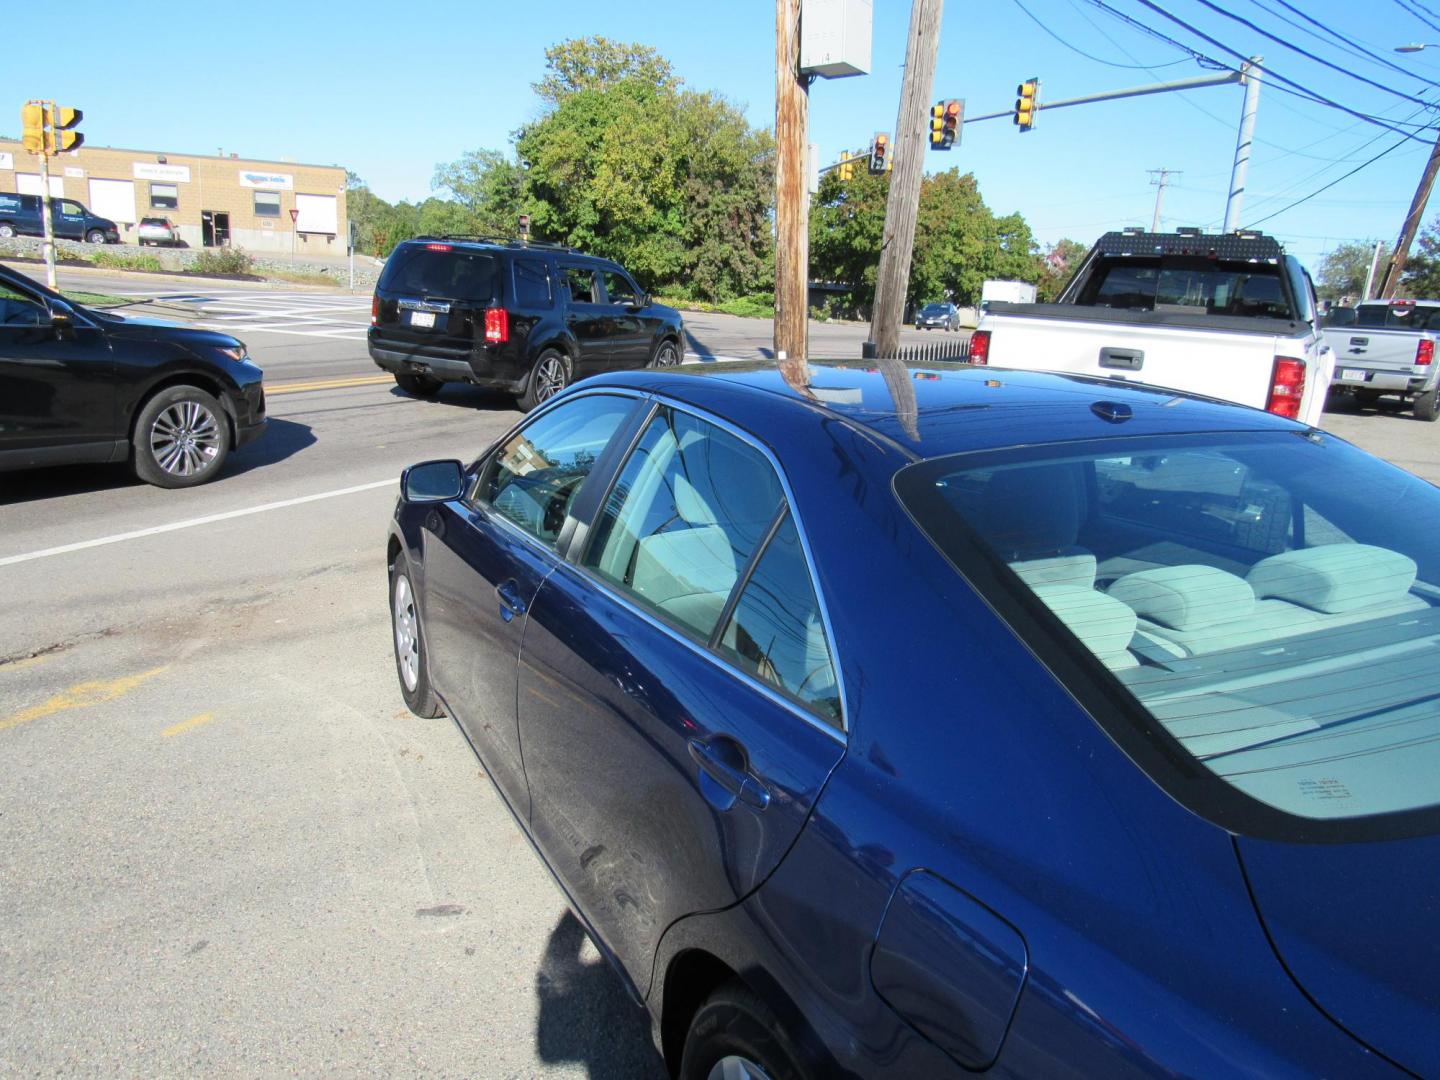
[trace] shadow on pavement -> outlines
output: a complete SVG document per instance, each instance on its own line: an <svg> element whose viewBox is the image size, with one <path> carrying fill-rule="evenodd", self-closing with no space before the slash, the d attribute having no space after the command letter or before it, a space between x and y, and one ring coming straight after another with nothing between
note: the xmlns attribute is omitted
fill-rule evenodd
<svg viewBox="0 0 1440 1080"><path fill-rule="evenodd" d="M662 1060L651 1044L649 1015L629 999L617 974L598 955L588 961L581 956L587 934L574 915L567 910L551 934L535 981L539 1005L536 1036L538 1058L547 1063L575 1062L583 1065L591 1080L662 1080L666 1075Z"/></svg>
<svg viewBox="0 0 1440 1080"><path fill-rule="evenodd" d="M273 464L286 459L314 444L317 440L310 426L294 421L271 417L262 436L254 442L233 452L218 480L222 482L228 476L236 476L260 467Z"/></svg>
<svg viewBox="0 0 1440 1080"><path fill-rule="evenodd" d="M1425 423L1414 416L1410 403L1395 396L1382 396L1372 402L1362 402L1352 394L1332 394L1326 401L1324 412L1342 415L1379 417L1394 420Z"/></svg>
<svg viewBox="0 0 1440 1080"><path fill-rule="evenodd" d="M420 398L406 393L397 386L390 389L391 396L425 405L469 408L473 410L499 412L507 411L518 412L514 396L498 391L473 386L463 383L445 383L434 398Z"/></svg>

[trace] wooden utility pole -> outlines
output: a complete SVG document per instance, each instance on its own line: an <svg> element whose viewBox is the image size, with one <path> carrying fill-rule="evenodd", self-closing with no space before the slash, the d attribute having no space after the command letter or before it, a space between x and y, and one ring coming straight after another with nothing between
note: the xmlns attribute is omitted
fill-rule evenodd
<svg viewBox="0 0 1440 1080"><path fill-rule="evenodd" d="M1437 132L1437 139L1419 183L1406 218L1395 250L1378 293L1378 298L1385 299L1393 298L1399 286L1410 248L1417 232L1437 174L1440 169L1440 132Z"/></svg>
<svg viewBox="0 0 1440 1080"><path fill-rule="evenodd" d="M776 0L776 220L774 348L777 360L804 363L808 349L808 201L806 177L808 150L808 81L799 74L801 0Z"/></svg>
<svg viewBox="0 0 1440 1080"><path fill-rule="evenodd" d="M943 0L913 0L905 68L893 147L894 161L888 197L871 332L879 357L894 356L899 348L899 331L908 287L924 158L928 144L927 132L934 71L937 56Z"/></svg>

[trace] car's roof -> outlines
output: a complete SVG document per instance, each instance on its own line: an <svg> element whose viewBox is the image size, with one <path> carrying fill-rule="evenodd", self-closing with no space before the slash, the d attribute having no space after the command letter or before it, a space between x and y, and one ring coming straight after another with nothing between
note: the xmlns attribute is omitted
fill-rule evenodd
<svg viewBox="0 0 1440 1080"><path fill-rule="evenodd" d="M533 255L549 255L569 261L582 260L610 266L619 266L612 260L583 252L577 249L546 242L523 242L515 240L436 235L408 238L401 242L401 246L427 246L441 244L457 249L468 251Z"/></svg>
<svg viewBox="0 0 1440 1080"><path fill-rule="evenodd" d="M798 425L803 415L828 414L882 436L916 457L1087 439L1187 433L1304 430L1299 424L1253 408L1112 379L965 365L931 365L873 361L811 361L803 378L788 379L774 362L720 363L610 374L585 381L584 386L622 385L665 394L715 412L738 424L785 424L787 415Z"/></svg>

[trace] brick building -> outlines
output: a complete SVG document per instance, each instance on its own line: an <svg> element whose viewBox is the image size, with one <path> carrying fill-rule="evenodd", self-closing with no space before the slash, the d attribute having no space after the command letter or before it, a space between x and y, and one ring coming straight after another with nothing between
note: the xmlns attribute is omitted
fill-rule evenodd
<svg viewBox="0 0 1440 1080"><path fill-rule="evenodd" d="M79 201L97 215L116 221L123 241L134 242L136 223L143 217L166 217L179 227L184 243L193 248L231 245L255 252L291 252L308 257L342 256L346 249L347 223L344 167L238 158L86 146L50 159L51 195ZM19 142L0 140L0 192L41 193L39 159L25 152Z"/></svg>

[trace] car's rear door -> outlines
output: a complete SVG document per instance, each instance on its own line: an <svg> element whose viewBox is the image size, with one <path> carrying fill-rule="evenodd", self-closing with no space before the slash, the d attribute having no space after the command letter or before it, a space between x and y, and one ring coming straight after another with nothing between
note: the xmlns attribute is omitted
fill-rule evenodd
<svg viewBox="0 0 1440 1080"><path fill-rule="evenodd" d="M648 988L655 948L666 927L687 914L731 906L762 883L794 841L845 746L837 669L814 579L777 467L758 446L733 430L679 408L658 406L608 492L588 492L598 505L578 504L576 544L535 595L521 655L518 702L520 735L531 794L531 834L576 905L643 992Z"/></svg>
<svg viewBox="0 0 1440 1080"><path fill-rule="evenodd" d="M383 346L417 355L466 360L484 334L484 311L497 296L500 260L498 253L439 241L403 244L390 256L377 287L376 330Z"/></svg>
<svg viewBox="0 0 1440 1080"><path fill-rule="evenodd" d="M600 287L595 266L587 263L561 261L560 270L566 293L565 322L579 349L578 365L581 374L591 374L608 366L610 351L609 333L610 311Z"/></svg>
<svg viewBox="0 0 1440 1080"><path fill-rule="evenodd" d="M436 506L423 525L423 616L432 682L452 716L467 735L497 786L522 821L529 811L515 719L516 665L528 610L542 581L557 563L556 549L568 502L578 495L611 438L637 406L637 398L611 393L581 394L538 414L493 449L482 464L468 497Z"/></svg>

